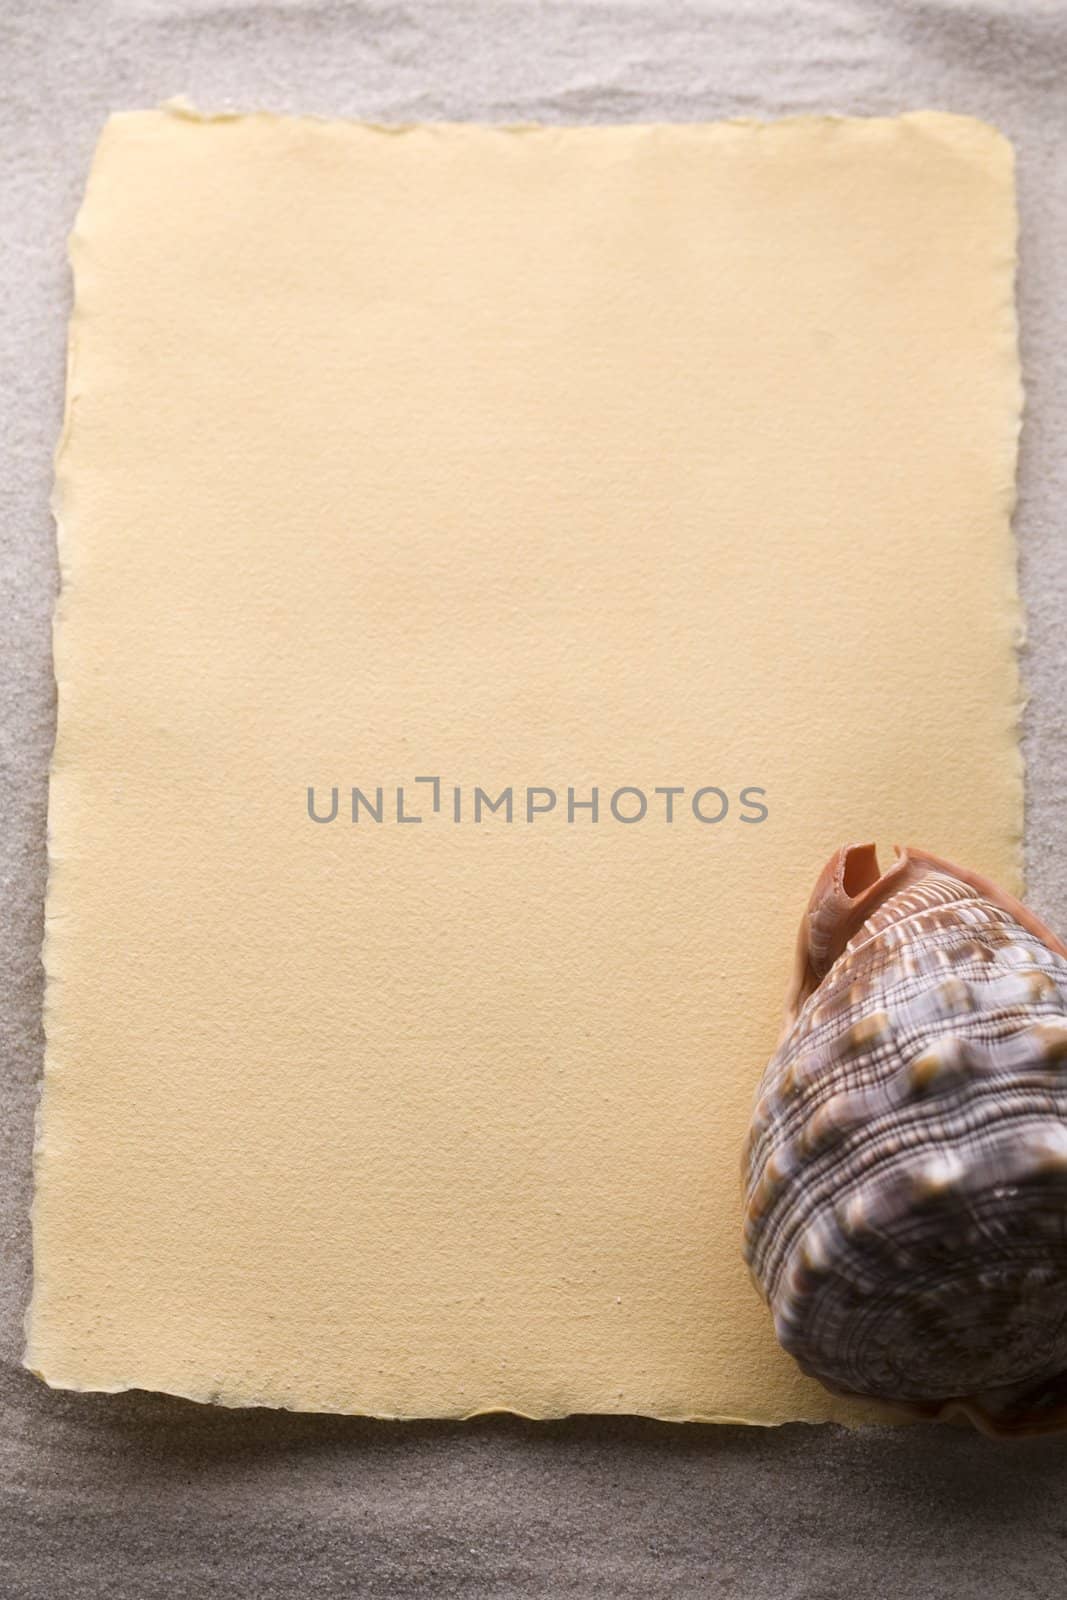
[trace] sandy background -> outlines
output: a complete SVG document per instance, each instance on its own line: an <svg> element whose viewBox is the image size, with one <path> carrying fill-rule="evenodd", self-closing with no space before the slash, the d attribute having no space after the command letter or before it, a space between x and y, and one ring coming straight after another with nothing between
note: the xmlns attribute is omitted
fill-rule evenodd
<svg viewBox="0 0 1067 1600"><path fill-rule="evenodd" d="M1001 1447L959 1430L716 1429L590 1418L537 1426L502 1417L469 1424L405 1425L206 1408L138 1393L115 1398L49 1393L20 1370L21 1320L29 1288L29 1160L39 1064L46 775L54 722L49 630L57 566L47 500L60 413L69 287L64 245L104 115L185 93L209 110L229 105L353 114L381 120L683 120L825 111L883 113L928 106L985 116L1017 143L1022 234L1019 294L1026 403L1017 527L1030 642L1026 656L1029 898L1056 925L1067 928L1067 827L1058 808L1067 783L1064 694L1067 671L1067 135L1067 9L1057 0L766 0L555 0L356 0L0 0L0 822L0 1207L4 1261L0 1294L0 1593L23 1597L431 1595L840 1596L1057 1596L1067 1587L1067 1440Z"/></svg>

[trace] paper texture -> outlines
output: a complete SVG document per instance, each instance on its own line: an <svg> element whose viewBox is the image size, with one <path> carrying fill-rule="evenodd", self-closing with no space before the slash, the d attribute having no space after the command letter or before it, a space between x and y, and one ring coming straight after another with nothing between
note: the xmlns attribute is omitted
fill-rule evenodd
<svg viewBox="0 0 1067 1600"><path fill-rule="evenodd" d="M63 583L55 634L60 723L51 784L45 1083L36 1160L35 1279L26 1362L55 1386L156 1389L208 1400L402 1416L607 1411L761 1422L873 1416L807 1382L780 1351L739 1255L739 1155L755 1086L775 1038L799 914L823 858L848 837L915 842L1017 888L1021 813L1012 500L1020 397L1012 297L1015 228L1010 147L978 122L940 115L686 127L396 129L268 116L203 119L175 110L113 117L102 139L72 246L76 294L57 504Z"/></svg>

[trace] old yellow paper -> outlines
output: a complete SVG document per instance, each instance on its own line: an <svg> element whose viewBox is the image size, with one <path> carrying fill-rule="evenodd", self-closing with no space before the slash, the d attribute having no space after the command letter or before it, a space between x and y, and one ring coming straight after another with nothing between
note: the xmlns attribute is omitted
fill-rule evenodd
<svg viewBox="0 0 1067 1600"><path fill-rule="evenodd" d="M35 1261L27 1362L53 1385L110 1390L138 1386L226 1402L407 1416L598 1411L765 1422L869 1415L806 1382L780 1350L739 1255L739 1152L757 1079L775 1038L798 916L822 860L846 838L913 841L1018 887L1021 800L1012 501L1020 397L1012 294L1015 232L1011 148L989 127L950 115L679 127L401 129L261 115L207 119L177 109L113 117L102 139L73 242L76 294L57 502L63 581L55 634L59 727L51 793L46 1076L36 1164Z"/></svg>

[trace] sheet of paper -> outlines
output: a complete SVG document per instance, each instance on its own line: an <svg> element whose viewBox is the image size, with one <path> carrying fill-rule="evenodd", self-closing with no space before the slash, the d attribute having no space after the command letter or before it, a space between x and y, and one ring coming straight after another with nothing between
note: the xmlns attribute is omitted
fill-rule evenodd
<svg viewBox="0 0 1067 1600"><path fill-rule="evenodd" d="M76 297L57 501L63 585L55 630L59 725L51 795L46 1074L36 1163L35 1280L26 1362L54 1386L156 1389L208 1400L405 1416L596 1411L762 1422L871 1415L805 1381L781 1352L739 1255L740 1149L757 1080L775 1039L799 914L822 861L844 839L908 840L1018 887L1021 800L1012 501L1020 402L1013 304L1015 227L1011 149L991 128L950 115L679 127L402 129L261 115L208 119L174 108L113 117L103 135L72 244Z"/></svg>

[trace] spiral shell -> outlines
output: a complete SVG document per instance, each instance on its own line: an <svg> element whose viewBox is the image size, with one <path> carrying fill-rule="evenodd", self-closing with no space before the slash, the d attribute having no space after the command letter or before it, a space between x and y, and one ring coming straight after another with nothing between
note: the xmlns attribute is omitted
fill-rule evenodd
<svg viewBox="0 0 1067 1600"><path fill-rule="evenodd" d="M744 1157L746 1260L772 1312L777 1338L803 1369L833 1390L896 1402L926 1416L962 1410L990 1433L1038 1432L1067 1423L1067 947L1026 908L982 878L918 850L898 850L896 863L881 875L873 845L839 850L821 874L803 920L782 1039L763 1076Z"/></svg>

